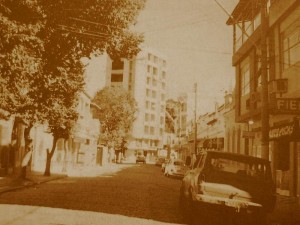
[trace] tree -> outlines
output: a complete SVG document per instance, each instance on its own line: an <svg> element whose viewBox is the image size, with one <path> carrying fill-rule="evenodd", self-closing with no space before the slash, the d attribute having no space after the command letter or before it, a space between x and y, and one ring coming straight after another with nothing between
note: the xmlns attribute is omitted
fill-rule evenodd
<svg viewBox="0 0 300 225"><path fill-rule="evenodd" d="M0 1L0 75L0 108L6 112L5 119L9 118L11 115L15 115L15 124L20 122L24 123L26 121L27 126L24 132L25 146L25 150L21 152L24 156L30 149L31 139L29 135L33 122L38 119L39 115L38 110L38 103L34 98L35 92L38 88L33 84L37 84L36 80L40 77L40 71L42 71L41 59L43 46L42 40L37 35L42 25L42 21L36 21L33 17L40 17L42 13L35 1ZM26 170L23 170L23 178Z"/></svg>
<svg viewBox="0 0 300 225"><path fill-rule="evenodd" d="M71 134L72 134L72 129L74 126L78 117L78 113L76 112L75 103L73 106L60 108L62 107L61 106L65 104L57 103L59 104L54 105L49 115L48 125L49 129L53 136L52 148L50 152L47 148L47 154L46 165L44 175L46 176L50 176L51 172L50 170L51 166L51 160L56 148L57 141L61 138L65 139L65 140L69 139Z"/></svg>
<svg viewBox="0 0 300 225"><path fill-rule="evenodd" d="M177 102L171 99L168 99L166 105L166 114L165 121L166 131L170 133L175 133L176 131L176 120L178 117L177 106Z"/></svg>
<svg viewBox="0 0 300 225"><path fill-rule="evenodd" d="M100 120L102 131L101 133L102 139L108 147L115 147L122 150L122 147L125 143L126 137L128 134L136 117L137 107L135 100L129 92L122 88L118 87L106 87L98 92L93 100L100 108L96 113L97 118Z"/></svg>
<svg viewBox="0 0 300 225"><path fill-rule="evenodd" d="M88 57L92 54L100 54L105 50L112 58L121 57L130 57L134 55L140 50L138 46L144 38L139 34L134 33L129 30L131 25L135 23L138 12L143 8L145 0L137 0L58 0L53 1L43 0L1 0L0 5L0 23L1 27L0 48L0 108L8 111L10 115L20 116L27 124L25 143L31 128L37 123L43 123L52 120L49 116L55 115L53 111L57 104L62 104L60 108L65 108L73 107L75 98L82 89L84 81L83 74L83 66L80 61L82 57Z"/></svg>

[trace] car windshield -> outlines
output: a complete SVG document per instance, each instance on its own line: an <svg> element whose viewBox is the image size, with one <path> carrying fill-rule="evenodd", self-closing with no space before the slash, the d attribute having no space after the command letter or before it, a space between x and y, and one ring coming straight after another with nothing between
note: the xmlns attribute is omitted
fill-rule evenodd
<svg viewBox="0 0 300 225"><path fill-rule="evenodd" d="M231 159L214 156L210 158L209 163L211 168L215 171L219 171L226 172L231 174L235 174L238 176L248 177L255 178L269 178L270 176L270 166L262 161L253 161L255 160L248 161L236 159Z"/></svg>

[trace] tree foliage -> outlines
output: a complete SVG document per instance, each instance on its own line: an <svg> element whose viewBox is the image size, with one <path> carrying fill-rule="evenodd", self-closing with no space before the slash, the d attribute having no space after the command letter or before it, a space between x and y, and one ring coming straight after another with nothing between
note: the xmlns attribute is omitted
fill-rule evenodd
<svg viewBox="0 0 300 225"><path fill-rule="evenodd" d="M56 0L52 1L44 0L0 0L0 70L1 74L0 85L0 107L12 114L18 114L33 122L46 120L48 115L48 111L57 103L56 98L60 99L67 95L71 100L59 101L64 104L73 105L73 98L83 88L83 66L79 60L83 57L88 57L92 54L99 54L106 50L112 58L119 57L131 57L140 51L138 46L142 41L142 36L131 31L130 26L135 23L138 13L144 6L145 0Z"/></svg>
<svg viewBox="0 0 300 225"><path fill-rule="evenodd" d="M130 31L130 26L135 23L138 13L144 6L145 0L52 0L0 0L0 108L5 110L11 115L19 116L29 124L28 129L38 122L43 123L48 123L54 137L61 132L68 131L63 129L66 122L76 118L74 109L79 92L83 91L84 83L82 57L89 57L93 54L100 54L105 51L113 58L120 57L131 57L139 52L139 45L143 39L141 35Z"/></svg>
<svg viewBox="0 0 300 225"><path fill-rule="evenodd" d="M168 114L165 118L165 125L166 131L171 133L175 133L175 126L174 122L178 116L177 109L177 105L176 101L172 100L173 99L169 99L167 100L166 109L166 114Z"/></svg>
<svg viewBox="0 0 300 225"><path fill-rule="evenodd" d="M94 98L93 102L98 105L102 109L98 109L96 113L97 117L100 121L102 130L102 140L109 146L113 146L118 148L122 146L122 144L129 132L135 119L135 115L137 111L137 107L136 103L134 99L130 93L124 89L119 87L106 87L99 91Z"/></svg>

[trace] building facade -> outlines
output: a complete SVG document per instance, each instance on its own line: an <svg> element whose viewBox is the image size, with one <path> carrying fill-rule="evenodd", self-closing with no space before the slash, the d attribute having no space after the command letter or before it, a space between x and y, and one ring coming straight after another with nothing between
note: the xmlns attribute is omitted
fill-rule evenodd
<svg viewBox="0 0 300 225"><path fill-rule="evenodd" d="M200 115L197 119L197 146L198 150L204 149L207 150L207 149L212 150L223 151L224 149L225 125L224 120L224 116L225 108L223 103L220 107L216 102L215 107L215 111L206 113L202 115Z"/></svg>
<svg viewBox="0 0 300 225"><path fill-rule="evenodd" d="M165 57L153 50L149 49L143 49L137 56L129 60L125 59L115 60L111 60L108 63L107 70L106 85L111 86L121 86L130 92L131 92L137 103L138 111L137 116L127 141L127 146L126 157L129 161L135 159L135 155L139 152L141 152L146 156L148 161L152 161L163 151L163 139L165 124L166 91L167 87L167 67Z"/></svg>
<svg viewBox="0 0 300 225"><path fill-rule="evenodd" d="M300 2L296 0L289 0L281 1L275 0L267 1L267 7L263 11L258 1L250 1L240 0L232 13L232 17L226 23L233 26L233 37L234 45L232 62L236 69L235 117L237 122L244 124L241 129L248 141L245 146L248 146L244 152L247 154L262 157L264 154L262 147L264 125L262 123L262 118L267 115L268 121L267 133L269 149L267 155L272 165L274 179L276 182L277 193L284 195L299 198L300 192L300 136L299 132L300 98L299 72L300 60L300 17L299 13L300 7ZM262 84L265 66L267 69L267 76L268 85L264 86ZM263 40L266 35L267 53L266 59L262 53L265 49ZM267 101L263 100L263 91L267 91L268 96ZM262 114L262 108L267 106L267 114ZM266 20L261 16L262 12L266 12ZM266 21L266 25L262 26L262 22ZM261 65L266 61L267 65Z"/></svg>

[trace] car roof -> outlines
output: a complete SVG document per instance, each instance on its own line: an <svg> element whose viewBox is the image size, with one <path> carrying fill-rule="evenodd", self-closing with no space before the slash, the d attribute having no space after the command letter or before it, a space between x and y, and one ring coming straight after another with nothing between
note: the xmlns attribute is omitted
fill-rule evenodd
<svg viewBox="0 0 300 225"><path fill-rule="evenodd" d="M265 163L270 163L270 161L266 159L261 158L247 155L236 153L226 152L220 151L206 150L208 151L203 151L199 154L206 154L214 156L218 156L225 157L231 159L238 159L244 161L256 162Z"/></svg>

